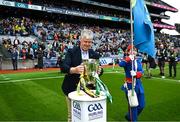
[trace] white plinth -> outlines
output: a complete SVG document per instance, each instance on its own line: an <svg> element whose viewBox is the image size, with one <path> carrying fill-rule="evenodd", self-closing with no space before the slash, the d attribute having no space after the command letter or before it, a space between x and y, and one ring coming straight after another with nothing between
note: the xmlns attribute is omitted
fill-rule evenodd
<svg viewBox="0 0 180 122"><path fill-rule="evenodd" d="M78 95L76 90L73 92L69 93L68 96L71 100L71 112L72 122L106 122L106 96L101 96L97 98L93 98L89 96L82 91L79 93L82 95Z"/></svg>

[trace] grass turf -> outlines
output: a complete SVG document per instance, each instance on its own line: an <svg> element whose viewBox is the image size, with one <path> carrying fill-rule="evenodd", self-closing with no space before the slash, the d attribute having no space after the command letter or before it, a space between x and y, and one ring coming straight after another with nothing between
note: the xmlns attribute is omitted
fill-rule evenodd
<svg viewBox="0 0 180 122"><path fill-rule="evenodd" d="M63 78L63 74L61 74L56 71L51 71L49 72L35 72L29 73L7 74L1 74L0 77L0 121L66 121L67 115L66 103L65 98L61 90L61 86ZM180 77L178 74L176 78L168 78L166 73L166 79L161 79L158 75L160 70L156 69L152 72L153 76L154 77L150 79L142 78L143 83L145 91L146 106L144 110L140 116L139 115L139 120L144 121L180 121L180 81L179 83ZM107 103L107 117L108 121L125 121L124 116L127 111L127 102L124 95L124 92L119 89L123 83L124 73L122 68L116 67L112 72L112 68L107 68L101 78L105 83L108 87L113 97L113 104ZM178 66L176 71L180 71L180 67ZM167 73L168 68L165 68Z"/></svg>

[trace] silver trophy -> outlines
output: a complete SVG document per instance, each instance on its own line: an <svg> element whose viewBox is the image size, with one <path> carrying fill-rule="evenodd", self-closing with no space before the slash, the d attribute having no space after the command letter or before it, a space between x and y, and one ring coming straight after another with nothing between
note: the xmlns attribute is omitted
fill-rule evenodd
<svg viewBox="0 0 180 122"><path fill-rule="evenodd" d="M83 60L84 71L80 76L80 80L77 86L77 92L80 96L80 89L84 91L85 93L94 98L99 97L101 95L106 95L110 102L112 103L112 97L107 87L100 79L98 75L99 65L99 60L93 59L86 59L88 60Z"/></svg>
<svg viewBox="0 0 180 122"><path fill-rule="evenodd" d="M94 89L95 87L95 83L96 81L94 77L95 73L97 73L99 66L99 60L95 59L86 59L88 60L83 60L84 70L84 75L86 83L86 86L91 89Z"/></svg>

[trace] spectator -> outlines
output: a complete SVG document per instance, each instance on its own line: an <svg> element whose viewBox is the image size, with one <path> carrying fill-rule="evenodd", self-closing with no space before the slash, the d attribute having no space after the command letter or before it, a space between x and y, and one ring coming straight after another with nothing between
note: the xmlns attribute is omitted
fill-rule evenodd
<svg viewBox="0 0 180 122"><path fill-rule="evenodd" d="M169 67L169 77L172 77L172 67L174 71L174 73L173 77L176 77L176 68L177 60L178 56L177 58L177 53L175 51L174 47L171 47L171 48L168 53L168 57Z"/></svg>
<svg viewBox="0 0 180 122"><path fill-rule="evenodd" d="M42 49L41 46L37 52L38 62L38 67L39 69L43 69L43 54L44 54Z"/></svg>
<svg viewBox="0 0 180 122"><path fill-rule="evenodd" d="M17 70L18 68L18 63L17 58L18 60L18 53L15 47L14 47L11 53L11 57L13 68L13 70Z"/></svg>
<svg viewBox="0 0 180 122"><path fill-rule="evenodd" d="M17 46L21 43L20 42L17 36L16 36L14 40L13 45L15 47L19 47Z"/></svg>
<svg viewBox="0 0 180 122"><path fill-rule="evenodd" d="M165 78L164 69L165 65L165 61L167 54L167 53L166 49L165 49L163 44L161 44L159 49L157 49L157 54L156 54L158 61L158 65L160 70L160 74L162 78Z"/></svg>

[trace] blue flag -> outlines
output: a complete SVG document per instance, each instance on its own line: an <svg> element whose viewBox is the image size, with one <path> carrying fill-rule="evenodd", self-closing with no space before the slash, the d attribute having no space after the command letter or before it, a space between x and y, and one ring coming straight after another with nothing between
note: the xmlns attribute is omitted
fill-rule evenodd
<svg viewBox="0 0 180 122"><path fill-rule="evenodd" d="M148 10L145 3L144 4L144 0L133 0L131 1L133 14L134 22L134 42L133 42L135 47L141 52L147 53L149 55L153 57L155 57L155 49L154 32L153 25L150 18Z"/></svg>

